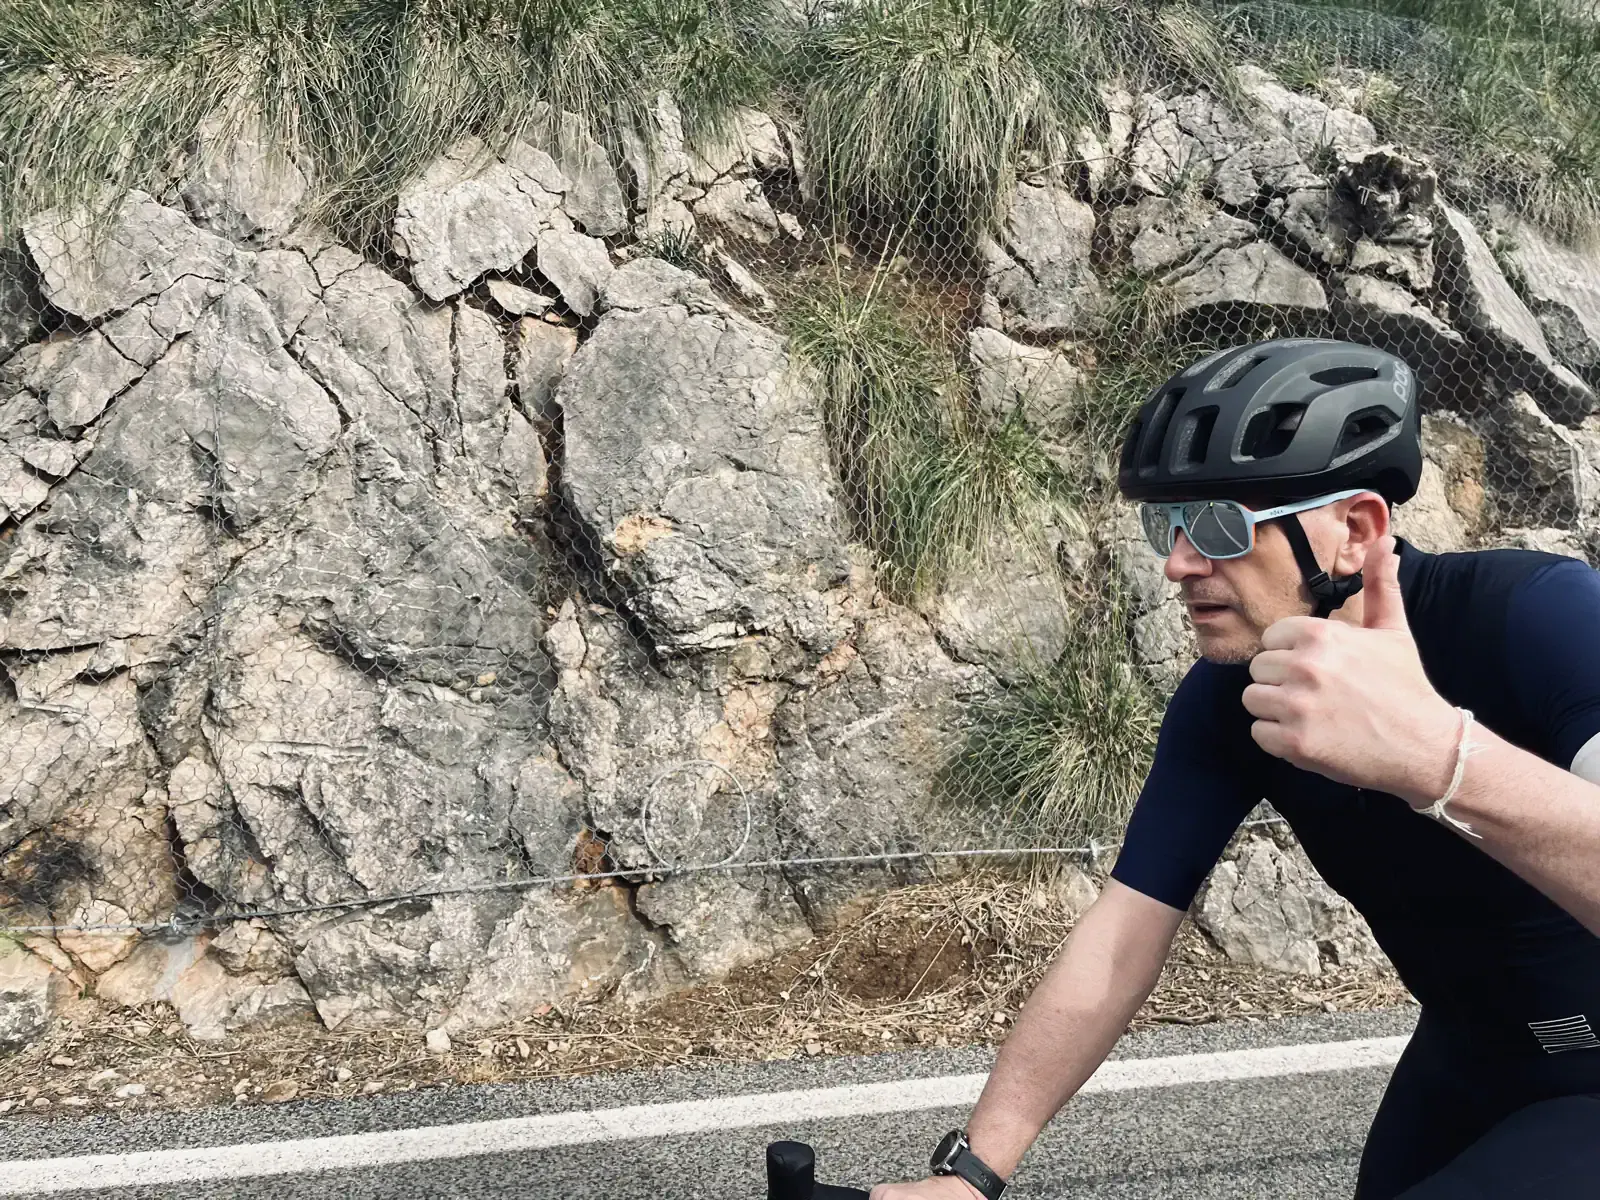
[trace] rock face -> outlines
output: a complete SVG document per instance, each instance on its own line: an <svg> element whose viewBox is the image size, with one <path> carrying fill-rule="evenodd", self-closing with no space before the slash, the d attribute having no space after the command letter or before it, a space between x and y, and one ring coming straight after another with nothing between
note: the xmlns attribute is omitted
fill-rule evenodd
<svg viewBox="0 0 1600 1200"><path fill-rule="evenodd" d="M731 645L751 634L777 635L824 653L845 631L826 596L849 576L844 545L831 526L835 501L819 406L788 369L781 342L770 331L720 308L704 281L652 258L623 266L604 301L607 312L570 367L555 397L565 416L566 482L575 515L591 532L609 575L623 579L640 616L663 647L699 649Z"/></svg>
<svg viewBox="0 0 1600 1200"><path fill-rule="evenodd" d="M988 243L984 249L986 279L1003 312L1006 331L1040 335L1087 333L1097 327L1104 303L1104 288L1090 263L1096 222L1092 208L1064 189L1023 185L1016 190L1009 214L1004 244Z"/></svg>
<svg viewBox="0 0 1600 1200"><path fill-rule="evenodd" d="M330 1027L406 1020L457 1029L514 1018L547 999L646 996L794 944L859 891L863 881L804 873L651 878L649 867L713 856L859 852L936 838L935 775L964 737L969 704L997 687L977 610L970 656L952 655L923 617L886 603L845 541L819 403L774 332L728 310L701 279L646 257L617 270L589 230L607 227L604 180L590 179L581 231L561 207L572 183L547 155L522 147L486 165L458 147L403 196L394 227L416 289L309 228L269 236L244 197L191 200L227 241L146 195L129 197L104 244L58 218L28 226L41 297L90 326L30 340L0 366L0 496L15 527L3 548L0 648L12 691L0 704L0 837L4 911L70 926L41 944L103 1004L171 1003L197 1039L315 1015ZM164 922L203 895L213 907L276 914L171 942L115 927ZM483 890L483 883L570 872L637 869L643 884ZM34 967L8 1003L15 1040L34 1036L48 1016ZM752 120L737 162L782 169L782 138ZM593 321L583 338L539 297ZM1060 632L1030 617L1053 656Z"/></svg>
<svg viewBox="0 0 1600 1200"><path fill-rule="evenodd" d="M1383 956L1361 916L1322 882L1299 847L1283 848L1269 838L1246 834L1227 852L1195 900L1196 920L1232 960L1285 972L1318 976L1325 962L1354 965L1383 962Z"/></svg>
<svg viewBox="0 0 1600 1200"><path fill-rule="evenodd" d="M719 144L691 146L671 98L657 98L655 154L632 138L620 164L568 113L547 148L459 143L401 191L381 266L309 223L300 168L255 154L247 130L186 167L168 192L124 196L99 240L72 214L42 213L0 264L0 906L4 921L64 927L0 962L0 1044L35 1038L69 988L114 1005L171 1004L199 1039L297 1019L351 1027L404 1021L454 1034L556 1001L648 997L796 945L837 918L861 890L921 877L920 863L673 875L671 865L904 850L985 839L983 814L950 803L941 781L980 704L1067 660L1077 607L1112 588L1126 602L1134 657L1155 687L1172 690L1197 654L1181 605L1126 504L1087 531L1071 513L994 537L981 565L911 604L885 598L843 512L819 384L792 360L782 335L664 259L663 233L739 239L736 258L711 240L705 258L752 311L783 303L757 276L764 242L814 236L771 200L815 187L786 128L746 110ZM1079 431L1106 416L1094 371L1126 284L1168 304L1186 337L1218 344L1255 329L1344 333L1406 353L1425 382L1427 464L1420 495L1396 514L1401 532L1428 550L1506 541L1595 555L1600 463L1585 267L1527 233L1497 260L1469 215L1440 202L1431 168L1377 142L1365 120L1246 72L1243 115L1207 95L1108 95L1112 123L1088 185L1063 168L1020 184L1000 234L979 253L959 402L975 429L1020 425L1075 485L1106 469ZM1293 850L1258 838L1234 850L1203 897L1201 920L1232 954L1295 971L1369 952L1358 931Z"/></svg>
<svg viewBox="0 0 1600 1200"><path fill-rule="evenodd" d="M48 1028L53 1014L52 978L56 975L43 960L21 949L11 949L0 955L0 1052L15 1050L34 1040Z"/></svg>
<svg viewBox="0 0 1600 1200"><path fill-rule="evenodd" d="M1594 251L1567 246L1520 220L1508 221L1511 245L1508 257L1517 270L1525 299L1534 313L1555 358L1579 374L1591 387L1600 385L1600 258Z"/></svg>

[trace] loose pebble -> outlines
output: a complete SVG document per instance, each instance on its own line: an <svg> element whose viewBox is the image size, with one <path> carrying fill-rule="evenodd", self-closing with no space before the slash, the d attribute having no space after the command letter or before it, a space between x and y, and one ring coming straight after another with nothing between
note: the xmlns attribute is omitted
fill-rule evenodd
<svg viewBox="0 0 1600 1200"><path fill-rule="evenodd" d="M341 1066L335 1071L334 1076L336 1081L341 1083L348 1082L353 1076L353 1071L347 1067Z"/></svg>
<svg viewBox="0 0 1600 1200"><path fill-rule="evenodd" d="M442 1029L428 1030L425 1036L425 1043L427 1051L432 1054L441 1055L449 1053L452 1047L450 1039L446 1032Z"/></svg>
<svg viewBox="0 0 1600 1200"><path fill-rule="evenodd" d="M147 1091L146 1085L134 1082L122 1085L116 1089L114 1094L116 1098L125 1100L145 1095Z"/></svg>

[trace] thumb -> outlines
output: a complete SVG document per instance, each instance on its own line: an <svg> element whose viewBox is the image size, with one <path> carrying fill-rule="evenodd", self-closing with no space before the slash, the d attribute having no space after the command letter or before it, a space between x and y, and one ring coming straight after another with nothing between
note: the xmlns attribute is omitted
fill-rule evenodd
<svg viewBox="0 0 1600 1200"><path fill-rule="evenodd" d="M1409 631L1398 577L1399 557L1394 549L1394 537L1387 535L1376 542L1367 555L1363 567L1363 628Z"/></svg>

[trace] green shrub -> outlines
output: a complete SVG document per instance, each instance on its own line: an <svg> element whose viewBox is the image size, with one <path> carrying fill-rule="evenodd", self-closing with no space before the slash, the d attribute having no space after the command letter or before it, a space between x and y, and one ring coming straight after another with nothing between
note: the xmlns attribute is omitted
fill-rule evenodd
<svg viewBox="0 0 1600 1200"><path fill-rule="evenodd" d="M1035 525L1074 500L1075 489L1018 419L993 428L977 419L970 406L970 384L941 349L941 341L913 328L900 307L884 294L888 274L881 269L860 284L841 276L795 298L787 317L792 354L812 371L820 389L824 418L846 502L858 534L879 558L882 583L889 592L906 597L934 590L953 572L978 561L1002 531Z"/></svg>
<svg viewBox="0 0 1600 1200"><path fill-rule="evenodd" d="M1448 183L1512 203L1532 219L1566 235L1590 232L1600 219L1600 24L1560 4L1534 4L1511 0L1255 0L1222 7L1221 24L1245 53L1264 53L1292 78L1309 84L1308 57L1319 56L1325 76L1346 65L1379 74L1379 85L1370 89L1366 109L1384 137L1414 145L1435 157Z"/></svg>
<svg viewBox="0 0 1600 1200"><path fill-rule="evenodd" d="M1076 128L1104 124L1096 86L1104 82L1223 81L1220 51L1207 20L1186 5L1096 2L1066 5L1040 0L862 0L827 23L813 25L801 52L804 121L823 199L836 210L902 221L914 219L934 237L960 244L995 229L1025 150L1055 162L1070 156Z"/></svg>
<svg viewBox="0 0 1600 1200"><path fill-rule="evenodd" d="M224 131L259 116L269 144L310 166L319 213L354 240L371 241L402 183L461 137L478 136L494 150L521 133L547 140L559 133L561 112L575 114L578 127L616 150L625 129L650 137L649 108L662 88L678 96L691 134L714 135L735 105L764 100L789 20L776 0L146 0L0 0L0 238L31 213L60 204L75 205L132 187L158 188L170 177L207 121Z"/></svg>
<svg viewBox="0 0 1600 1200"><path fill-rule="evenodd" d="M1097 603L1090 603L1074 621L1063 657L974 709L973 724L963 749L945 775L945 790L963 803L983 806L1020 834L1037 836L1061 844L1082 844L1090 838L1113 836L1122 830L1150 763L1160 722L1161 702L1132 661L1125 603L1113 584Z"/></svg>

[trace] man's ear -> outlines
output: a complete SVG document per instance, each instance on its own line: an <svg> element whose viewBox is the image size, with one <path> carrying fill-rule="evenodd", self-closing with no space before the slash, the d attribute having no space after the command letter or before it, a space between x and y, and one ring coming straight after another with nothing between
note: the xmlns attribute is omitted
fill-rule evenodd
<svg viewBox="0 0 1600 1200"><path fill-rule="evenodd" d="M1334 573L1340 575L1350 574L1361 569L1368 553L1379 540L1392 532L1392 520L1390 507L1386 499L1377 492L1367 491L1344 501L1344 540L1337 556Z"/></svg>

